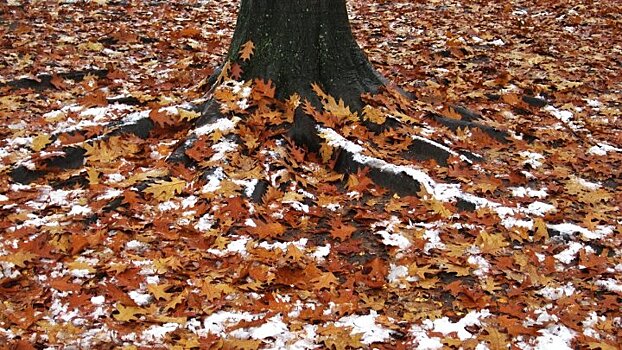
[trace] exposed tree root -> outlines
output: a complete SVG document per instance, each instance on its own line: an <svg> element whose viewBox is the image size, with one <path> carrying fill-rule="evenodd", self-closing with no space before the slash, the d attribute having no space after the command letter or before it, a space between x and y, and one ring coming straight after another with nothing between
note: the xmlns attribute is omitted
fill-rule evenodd
<svg viewBox="0 0 622 350"><path fill-rule="evenodd" d="M39 91L55 88L53 81L54 76L49 74L39 74L36 79L30 78L22 78L4 83L0 83L0 88L8 86L14 89L33 89ZM65 72L57 74L58 77L64 80L72 80L76 82L82 81L86 76L91 75L101 78L105 77L109 73L109 69L85 69L87 70Z"/></svg>

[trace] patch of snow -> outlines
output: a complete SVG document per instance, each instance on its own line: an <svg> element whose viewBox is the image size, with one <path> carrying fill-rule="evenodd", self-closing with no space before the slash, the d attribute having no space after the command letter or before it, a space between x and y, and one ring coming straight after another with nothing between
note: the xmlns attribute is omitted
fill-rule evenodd
<svg viewBox="0 0 622 350"><path fill-rule="evenodd" d="M592 155L603 156L607 155L608 152L622 152L622 148L618 148L604 143L600 143L594 146L593 146L589 149L587 153Z"/></svg>
<svg viewBox="0 0 622 350"><path fill-rule="evenodd" d="M583 244L578 242L570 242L568 248L561 252L555 255L553 257L562 263L566 264L570 264L576 257L577 253L583 248Z"/></svg>
<svg viewBox="0 0 622 350"><path fill-rule="evenodd" d="M194 228L200 231L205 232L210 230L214 224L214 218L212 214L206 213L201 218L200 217L198 222L194 227Z"/></svg>
<svg viewBox="0 0 622 350"><path fill-rule="evenodd" d="M90 300L93 305L99 305L97 306L104 304L105 301L105 297L103 296L94 296L93 298L92 296Z"/></svg>
<svg viewBox="0 0 622 350"><path fill-rule="evenodd" d="M172 201L167 201L159 204L158 203L158 207L159 211L163 212L173 210L179 209L179 204Z"/></svg>
<svg viewBox="0 0 622 350"><path fill-rule="evenodd" d="M436 337L431 337L427 335L427 330L422 327L418 325L413 325L410 330L411 335L414 337L414 343L416 346L415 350L435 350L442 349L444 346L440 338Z"/></svg>
<svg viewBox="0 0 622 350"><path fill-rule="evenodd" d="M587 99L586 101L589 107L596 108L598 108L602 106L602 103L600 101L592 99Z"/></svg>
<svg viewBox="0 0 622 350"><path fill-rule="evenodd" d="M523 161L523 164L527 164L534 168L534 169L540 167L543 163L540 161L546 158L545 157L539 153L527 151L522 151L519 153L521 157L527 159Z"/></svg>
<svg viewBox="0 0 622 350"><path fill-rule="evenodd" d="M369 315L353 315L340 318L335 324L335 326L342 327L351 327L354 334L358 333L362 333L362 337L361 342L365 344L371 344L375 342L382 342L390 338L393 331L376 324L377 312L371 309Z"/></svg>
<svg viewBox="0 0 622 350"><path fill-rule="evenodd" d="M490 269L490 265L488 261L480 255L470 255L468 259L467 260L468 263L472 265L477 266L477 269L473 271L473 274L479 277L483 277L487 275Z"/></svg>
<svg viewBox="0 0 622 350"><path fill-rule="evenodd" d="M114 189L108 189L106 192L96 198L96 200L104 200L114 198L122 195L123 193L123 191L122 190Z"/></svg>
<svg viewBox="0 0 622 350"><path fill-rule="evenodd" d="M595 282L596 285L605 289L609 291L622 294L622 282L618 282L618 281L612 278L609 278L605 280L602 279Z"/></svg>
<svg viewBox="0 0 622 350"><path fill-rule="evenodd" d="M317 246L315 252L311 255L317 260L322 260L330 254L331 247L331 243L327 243L326 245L322 246Z"/></svg>
<svg viewBox="0 0 622 350"><path fill-rule="evenodd" d="M570 282L565 285L558 287L551 287L547 286L537 291L536 294L540 295L550 300L557 300L565 296L570 296L574 294L575 290L574 286Z"/></svg>
<svg viewBox="0 0 622 350"><path fill-rule="evenodd" d="M564 326L565 325L550 325L546 328L538 331L541 335L537 337L534 349L537 350L546 350L550 349L561 350L572 350L571 344L572 340L575 336L576 332Z"/></svg>
<svg viewBox="0 0 622 350"><path fill-rule="evenodd" d="M198 136L207 135L217 130L223 133L229 132L234 129L236 125L241 119L238 117L234 117L231 119L225 118L221 118L212 123L202 126L194 130L194 134Z"/></svg>
<svg viewBox="0 0 622 350"><path fill-rule="evenodd" d="M534 197L542 199L547 197L548 195L546 189L534 190L529 188L523 187L512 187L508 188L512 191L512 196L517 197Z"/></svg>
<svg viewBox="0 0 622 350"><path fill-rule="evenodd" d="M132 240L126 243L126 249L133 250L143 250L146 248L146 244L143 242L136 240Z"/></svg>
<svg viewBox="0 0 622 350"><path fill-rule="evenodd" d="M504 46L505 44L505 42L501 39L497 39L488 43L494 46Z"/></svg>
<svg viewBox="0 0 622 350"><path fill-rule="evenodd" d="M398 233L390 233L384 230L379 231L375 233L379 235L383 238L382 243L389 246L394 246L398 247L403 250L408 248L411 246L411 242L407 238L402 235Z"/></svg>
<svg viewBox="0 0 622 350"><path fill-rule="evenodd" d="M221 160L225 157L226 153L235 151L236 150L238 146L235 142L225 139L212 146L212 149L216 152L210 159L210 161L216 161Z"/></svg>
<svg viewBox="0 0 622 350"><path fill-rule="evenodd" d="M252 339L256 339L277 338L281 337L289 332L288 325L284 323L281 315L276 315L267 320L267 322L257 327L253 327L248 329L240 329L235 331L230 334L233 336L238 337L248 337Z"/></svg>
<svg viewBox="0 0 622 350"><path fill-rule="evenodd" d="M465 340L473 337L472 333L470 333L465 327L481 326L481 319L488 317L491 315L488 309L484 309L480 311L471 311L462 318L456 322L451 322L447 316L439 319L433 320L427 319L423 321L424 327L438 333L445 335L455 332L460 340Z"/></svg>
<svg viewBox="0 0 622 350"><path fill-rule="evenodd" d="M237 240L229 242L224 250L221 250L212 248L207 250L207 252L213 254L217 256L223 256L227 255L231 253L238 253L243 256L247 255L246 245L251 238L245 237L239 237Z"/></svg>
<svg viewBox="0 0 622 350"><path fill-rule="evenodd" d="M258 247L269 250L280 249L284 251L286 251L289 245L293 245L297 248L301 250L307 249L306 248L306 246L308 242L308 238L302 238L298 240L290 242L279 242L269 243L265 241L262 241L262 242L258 244Z"/></svg>
<svg viewBox="0 0 622 350"><path fill-rule="evenodd" d="M203 328L195 330L199 336L205 336L209 334L217 335L222 337L227 336L227 327L234 325L242 321L251 321L260 318L262 315L253 315L247 312L236 312L218 311L205 318L203 322Z"/></svg>
<svg viewBox="0 0 622 350"><path fill-rule="evenodd" d="M107 174L106 176L108 180L107 182L112 184L113 183L117 183L125 180L126 179L124 175L118 173L115 173L111 174ZM109 191L111 190L113 189L109 189Z"/></svg>
<svg viewBox="0 0 622 350"><path fill-rule="evenodd" d="M554 206L550 204L537 201L536 202L530 203L527 208L522 211L528 214L539 216L543 216L548 212L554 211L556 210Z"/></svg>
<svg viewBox="0 0 622 350"><path fill-rule="evenodd" d="M470 159L465 156L454 151L446 146L434 141L417 135L413 135L411 139L418 140L431 144L433 146L443 150L448 153L454 156L458 157L463 161L469 164L473 164L473 163Z"/></svg>
<svg viewBox="0 0 622 350"><path fill-rule="evenodd" d="M388 276L387 276L389 283L393 283L409 276L408 266L398 265L396 265L392 263L390 265L390 270Z"/></svg>
<svg viewBox="0 0 622 350"><path fill-rule="evenodd" d="M445 244L441 242L441 239L439 235L439 231L435 229L426 229L423 235L423 238L428 241L427 242L424 246L424 251L427 255L431 249L443 249L445 248Z"/></svg>
<svg viewBox="0 0 622 350"><path fill-rule="evenodd" d="M190 208L194 207L198 200L198 197L194 196L195 195L191 195L187 197L186 197L183 199L181 204L183 209Z"/></svg>
<svg viewBox="0 0 622 350"><path fill-rule="evenodd" d="M219 167L214 170L214 173L210 175L207 179L207 184L202 187L201 192L205 193L214 192L220 188L220 185L221 181L227 177L224 172L223 167Z"/></svg>
<svg viewBox="0 0 622 350"><path fill-rule="evenodd" d="M151 303L152 297L150 294L146 293L142 293L138 291L134 290L127 293L130 297L137 305L141 306L145 306Z"/></svg>
<svg viewBox="0 0 622 350"><path fill-rule="evenodd" d="M148 342L160 342L167 334L176 330L181 326L176 323L166 323L162 325L153 325L148 328L142 332L140 336L141 340Z"/></svg>
<svg viewBox="0 0 622 350"><path fill-rule="evenodd" d="M599 316L595 311L591 311L581 323L583 327L583 334L590 337L597 339L601 339L600 335L597 331L593 329L593 326L600 322L606 321L606 316Z"/></svg>
<svg viewBox="0 0 622 350"><path fill-rule="evenodd" d="M69 216L78 215L85 215L91 213L92 211L90 207L78 205L73 205L69 213L68 214Z"/></svg>
<svg viewBox="0 0 622 350"><path fill-rule="evenodd" d="M547 225L547 227L560 232L563 235L572 235L576 233L580 233L584 238L590 240L601 239L613 233L613 227L611 226L598 225L596 231L591 231L575 224L569 223L563 223L561 224Z"/></svg>

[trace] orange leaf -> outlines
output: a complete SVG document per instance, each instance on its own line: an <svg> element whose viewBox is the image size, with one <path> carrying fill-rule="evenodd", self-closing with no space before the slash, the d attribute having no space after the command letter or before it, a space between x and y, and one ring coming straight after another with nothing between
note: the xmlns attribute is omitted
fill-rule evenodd
<svg viewBox="0 0 622 350"><path fill-rule="evenodd" d="M334 222L336 221L332 221L333 227L330 232L330 233L332 237L340 240L343 241L351 237L352 234L356 231L356 227L342 223L339 218L339 222Z"/></svg>
<svg viewBox="0 0 622 350"><path fill-rule="evenodd" d="M285 228L282 224L275 222L269 223L265 223L259 222L256 227L252 227L248 229L250 233L257 236L261 238L273 238L279 236L285 232Z"/></svg>
<svg viewBox="0 0 622 350"><path fill-rule="evenodd" d="M250 57L253 55L255 46L253 42L249 40L244 44L242 46L241 50L239 51L240 55L240 58L244 61L250 60Z"/></svg>

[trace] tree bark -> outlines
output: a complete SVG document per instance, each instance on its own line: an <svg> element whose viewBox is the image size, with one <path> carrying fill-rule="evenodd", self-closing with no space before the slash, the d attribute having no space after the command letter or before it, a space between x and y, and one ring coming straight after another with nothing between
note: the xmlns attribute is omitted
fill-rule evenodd
<svg viewBox="0 0 622 350"><path fill-rule="evenodd" d="M238 61L239 53L244 43L251 41L255 44L254 55L248 63L243 63L243 79L263 78L272 80L277 87L276 98L288 98L292 93L297 93L313 102L317 102L311 88L311 83L317 83L329 94L337 99L341 98L354 109L362 107L360 96L362 92L374 92L387 81L375 71L354 39L349 22L345 0L242 0L234 34L227 59L231 61Z"/></svg>

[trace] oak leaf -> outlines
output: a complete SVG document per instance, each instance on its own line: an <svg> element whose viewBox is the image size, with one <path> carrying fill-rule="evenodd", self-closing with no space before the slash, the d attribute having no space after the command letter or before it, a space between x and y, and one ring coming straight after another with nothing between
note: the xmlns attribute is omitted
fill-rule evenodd
<svg viewBox="0 0 622 350"><path fill-rule="evenodd" d="M313 285L313 290L329 289L333 286L338 284L340 282L339 281L332 272L327 272L312 280L310 281Z"/></svg>
<svg viewBox="0 0 622 350"><path fill-rule="evenodd" d="M480 247L482 252L491 254L496 252L501 249L510 245L501 234L490 234L485 231L481 231L477 238L476 242Z"/></svg>
<svg viewBox="0 0 622 350"><path fill-rule="evenodd" d="M179 108L177 110L179 114L179 119L182 120L191 121L200 117L201 113L187 110Z"/></svg>
<svg viewBox="0 0 622 350"><path fill-rule="evenodd" d="M0 261L5 261L13 264L21 268L25 267L27 262L32 261L38 256L28 251L20 251L4 256L0 256Z"/></svg>
<svg viewBox="0 0 622 350"><path fill-rule="evenodd" d="M141 308L132 306L125 306L118 302L115 307L118 313L113 313L113 317L118 320L123 322L127 322L137 320L139 315L143 315L145 312L145 310Z"/></svg>
<svg viewBox="0 0 622 350"><path fill-rule="evenodd" d="M336 222L334 221L332 222L333 226L331 230L330 229L330 233L332 237L340 240L343 241L351 237L352 234L356 231L356 227L355 227L351 225L345 224L339 220Z"/></svg>
<svg viewBox="0 0 622 350"><path fill-rule="evenodd" d="M50 135L46 134L42 134L35 137L32 141L32 146L31 144L32 149L36 152L38 152L45 148L52 141Z"/></svg>
<svg viewBox="0 0 622 350"><path fill-rule="evenodd" d="M167 201L171 199L176 195L182 192L186 185L186 181L172 177L170 181L163 180L159 180L152 184L147 187L144 191L146 193L153 194L154 198L155 199L162 202Z"/></svg>
<svg viewBox="0 0 622 350"><path fill-rule="evenodd" d="M231 339L224 339L222 349L225 350L254 350L258 349L261 344L261 340L253 340Z"/></svg>
<svg viewBox="0 0 622 350"><path fill-rule="evenodd" d="M497 328L489 327L485 329L488 334L482 337L488 344L490 350L506 350L509 346L507 335L498 331Z"/></svg>
<svg viewBox="0 0 622 350"><path fill-rule="evenodd" d="M247 41L247 42L243 44L241 49L239 52L240 54L240 58L244 61L250 60L250 59L254 52L255 46L253 42L251 41Z"/></svg>
<svg viewBox="0 0 622 350"><path fill-rule="evenodd" d="M279 236L285 232L285 227L281 224L277 222L266 223L262 222L258 222L256 227L249 227L248 230L251 234L263 239L269 238L273 238Z"/></svg>

